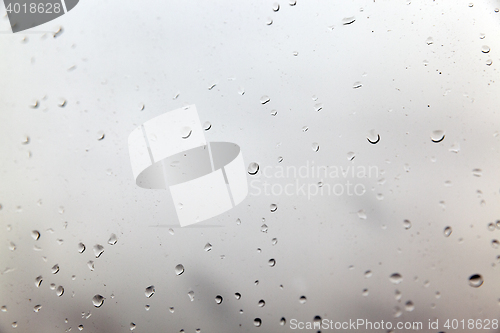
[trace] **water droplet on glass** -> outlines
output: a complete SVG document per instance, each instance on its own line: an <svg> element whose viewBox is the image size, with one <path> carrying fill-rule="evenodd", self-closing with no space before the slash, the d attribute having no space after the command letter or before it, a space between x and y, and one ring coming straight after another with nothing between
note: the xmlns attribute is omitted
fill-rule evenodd
<svg viewBox="0 0 500 333"><path fill-rule="evenodd" d="M36 287L40 287L41 283L42 285L43 277L41 275L37 277L36 276L35 283Z"/></svg>
<svg viewBox="0 0 500 333"><path fill-rule="evenodd" d="M323 103L316 103L314 107L315 111L319 112L320 111L323 109Z"/></svg>
<svg viewBox="0 0 500 333"><path fill-rule="evenodd" d="M347 17L342 19L342 23L343 25L347 25L351 24L355 22L355 17Z"/></svg>
<svg viewBox="0 0 500 333"><path fill-rule="evenodd" d="M280 325L283 326L286 324L286 320L283 316L280 320Z"/></svg>
<svg viewBox="0 0 500 333"><path fill-rule="evenodd" d="M105 137L105 133L101 130L102 131L98 131L97 134L97 140L100 141L104 139Z"/></svg>
<svg viewBox="0 0 500 333"><path fill-rule="evenodd" d="M83 253L84 252L86 248L84 244L80 242L77 247L78 248L78 252L81 253Z"/></svg>
<svg viewBox="0 0 500 333"><path fill-rule="evenodd" d="M364 274L365 278L370 278L373 274L371 270L367 270Z"/></svg>
<svg viewBox="0 0 500 333"><path fill-rule="evenodd" d="M312 143L312 147L311 145L312 150L316 152L319 151L320 147L318 143L316 142Z"/></svg>
<svg viewBox="0 0 500 333"><path fill-rule="evenodd" d="M499 248L500 242L498 240L494 239L495 240L492 240L491 244L494 249L495 249Z"/></svg>
<svg viewBox="0 0 500 333"><path fill-rule="evenodd" d="M188 295L190 299L190 301L194 301L194 291L190 291L189 290Z"/></svg>
<svg viewBox="0 0 500 333"><path fill-rule="evenodd" d="M64 288L62 286L58 286L56 290L56 293L58 297L61 297L64 293Z"/></svg>
<svg viewBox="0 0 500 333"><path fill-rule="evenodd" d="M33 309L34 312L39 312L41 310L42 306L43 305L35 305Z"/></svg>
<svg viewBox="0 0 500 333"><path fill-rule="evenodd" d="M301 304L305 304L307 300L308 299L304 296L301 296L299 299L299 303Z"/></svg>
<svg viewBox="0 0 500 333"><path fill-rule="evenodd" d="M500 8L495 8L494 10L497 14L500 10Z"/></svg>
<svg viewBox="0 0 500 333"><path fill-rule="evenodd" d="M169 307L169 311L172 313L174 313L175 310L174 307Z"/></svg>
<svg viewBox="0 0 500 333"><path fill-rule="evenodd" d="M399 290L395 290L395 298L396 300L400 300L402 298L402 294Z"/></svg>
<svg viewBox="0 0 500 333"><path fill-rule="evenodd" d="M412 301L407 301L405 305L405 309L408 313L409 312L413 311L415 307Z"/></svg>
<svg viewBox="0 0 500 333"><path fill-rule="evenodd" d="M187 127L183 127L181 130L181 135L183 139L185 139L189 138L192 132L191 128Z"/></svg>
<svg viewBox="0 0 500 333"><path fill-rule="evenodd" d="M362 87L362 83L358 81L353 84L353 89L357 89Z"/></svg>
<svg viewBox="0 0 500 333"><path fill-rule="evenodd" d="M273 110L270 112L271 116L276 116L277 115L277 111L275 110Z"/></svg>
<svg viewBox="0 0 500 333"><path fill-rule="evenodd" d="M206 121L203 125L204 130L206 131L210 130L212 125L211 124L210 122Z"/></svg>
<svg viewBox="0 0 500 333"><path fill-rule="evenodd" d="M235 297L238 301L241 297L241 294L239 293L235 293Z"/></svg>
<svg viewBox="0 0 500 333"><path fill-rule="evenodd" d="M272 212L276 212L277 208L277 205L275 204L271 204L270 207L270 211Z"/></svg>
<svg viewBox="0 0 500 333"><path fill-rule="evenodd" d="M273 11L277 12L278 10L279 12L280 6L277 2L276 2L275 2L272 7Z"/></svg>
<svg viewBox="0 0 500 333"><path fill-rule="evenodd" d="M261 326L262 322L260 318L255 318L254 321L254 326L259 327Z"/></svg>
<svg viewBox="0 0 500 333"><path fill-rule="evenodd" d="M404 228L407 230L411 228L411 226L412 226L410 221L408 220L404 220L403 223Z"/></svg>
<svg viewBox="0 0 500 333"><path fill-rule="evenodd" d="M445 132L442 130L436 130L432 132L431 137L431 141L435 143L438 143L444 140L445 136Z"/></svg>
<svg viewBox="0 0 500 333"><path fill-rule="evenodd" d="M36 230L32 230L34 231L31 231L31 235L34 240L38 240L40 237L40 232Z"/></svg>
<svg viewBox="0 0 500 333"><path fill-rule="evenodd" d="M359 210L357 213L357 214L359 218L364 220L367 219L367 216L364 210Z"/></svg>
<svg viewBox="0 0 500 333"><path fill-rule="evenodd" d="M260 103L264 105L265 104L269 102L270 100L270 98L266 95L262 96L260 99Z"/></svg>
<svg viewBox="0 0 500 333"><path fill-rule="evenodd" d="M155 292L155 288L152 284L151 286L148 286L145 290L145 296L149 298L153 296Z"/></svg>
<svg viewBox="0 0 500 333"><path fill-rule="evenodd" d="M427 45L432 45L433 43L434 42L432 37L428 37L426 40Z"/></svg>
<svg viewBox="0 0 500 333"><path fill-rule="evenodd" d="M481 48L481 52L484 53L489 53L490 51L490 47L486 45L483 45Z"/></svg>
<svg viewBox="0 0 500 333"><path fill-rule="evenodd" d="M268 229L268 226L265 224L264 223L261 227L261 232L267 233Z"/></svg>
<svg viewBox="0 0 500 333"><path fill-rule="evenodd" d="M92 271L94 271L94 261L91 260L87 262L87 264L88 268Z"/></svg>
<svg viewBox="0 0 500 333"><path fill-rule="evenodd" d="M6 306L2 306L0 309L1 312L7 312L7 307Z"/></svg>
<svg viewBox="0 0 500 333"><path fill-rule="evenodd" d="M92 298L92 302L95 307L97 307L97 308L102 306L104 302L104 297L98 294L97 294Z"/></svg>
<svg viewBox="0 0 500 333"><path fill-rule="evenodd" d="M102 254L104 251L104 247L101 245L98 244L93 247L93 251L96 258L99 258Z"/></svg>
<svg viewBox="0 0 500 333"><path fill-rule="evenodd" d="M239 218L237 218L236 223L238 225L242 224L241 223L241 219Z"/></svg>
<svg viewBox="0 0 500 333"><path fill-rule="evenodd" d="M373 129L369 131L367 137L368 142L372 144L377 144L380 140L380 135Z"/></svg>
<svg viewBox="0 0 500 333"><path fill-rule="evenodd" d="M204 251L208 252L209 251L212 249L212 245L209 243L207 243L204 247Z"/></svg>
<svg viewBox="0 0 500 333"><path fill-rule="evenodd" d="M402 314L402 309L401 311L400 307L396 306L394 308L394 312L393 314L395 318L400 317Z"/></svg>
<svg viewBox="0 0 500 333"><path fill-rule="evenodd" d="M476 177L481 177L482 175L482 170L478 168L476 168L472 170L473 175Z"/></svg>
<svg viewBox="0 0 500 333"><path fill-rule="evenodd" d="M168 230L171 235L174 235L174 230L172 228L168 228L170 229Z"/></svg>
<svg viewBox="0 0 500 333"><path fill-rule="evenodd" d="M180 275L184 273L184 266L181 264L179 264L175 266L175 273L176 275Z"/></svg>
<svg viewBox="0 0 500 333"><path fill-rule="evenodd" d="M57 264L55 265L51 268L52 275L53 274L55 274L59 272L59 268L60 269L58 264Z"/></svg>
<svg viewBox="0 0 500 333"><path fill-rule="evenodd" d="M444 228L444 235L445 237L449 237L450 236L452 232L452 228L449 226L448 226Z"/></svg>
<svg viewBox="0 0 500 333"><path fill-rule="evenodd" d="M79 325L78 328L78 330L82 331L84 329L84 325Z"/></svg>
<svg viewBox="0 0 500 333"><path fill-rule="evenodd" d="M16 250L16 246L15 243L11 242L9 242L9 249L10 251L14 251Z"/></svg>
<svg viewBox="0 0 500 333"><path fill-rule="evenodd" d="M474 274L469 277L469 282L470 286L477 288L481 286L482 285L484 281L482 276L478 274Z"/></svg>
<svg viewBox="0 0 500 333"><path fill-rule="evenodd" d="M352 161L355 157L355 153L351 151L352 152L348 152L347 155L347 160Z"/></svg>
<svg viewBox="0 0 500 333"><path fill-rule="evenodd" d="M268 265L271 267L274 267L276 263L275 259L271 259L268 261Z"/></svg>
<svg viewBox="0 0 500 333"><path fill-rule="evenodd" d="M362 295L362 296L366 296L365 297L369 295L369 290L365 288L364 290L363 288Z"/></svg>
<svg viewBox="0 0 500 333"><path fill-rule="evenodd" d="M13 322L12 325L13 328L17 328L18 325L17 322Z"/></svg>
<svg viewBox="0 0 500 333"><path fill-rule="evenodd" d="M266 25L272 25L273 21L269 16L266 21Z"/></svg>
<svg viewBox="0 0 500 333"><path fill-rule="evenodd" d="M215 301L217 304L221 304L223 300L222 296L218 295L215 297Z"/></svg>
<svg viewBox="0 0 500 333"><path fill-rule="evenodd" d="M492 60L490 59L489 59L486 61L486 65L489 66L493 65L492 64Z"/></svg>
<svg viewBox="0 0 500 333"><path fill-rule="evenodd" d="M132 322L131 322L129 326L131 331L134 330L135 330L136 326L136 324Z"/></svg>
<svg viewBox="0 0 500 333"><path fill-rule="evenodd" d="M391 283L395 284L399 284L401 283L403 279L401 275L399 273L396 273L392 274L389 278Z"/></svg>
<svg viewBox="0 0 500 333"><path fill-rule="evenodd" d="M256 175L259 170L259 165L257 163L253 162L249 164L248 169L248 173L251 175Z"/></svg>
<svg viewBox="0 0 500 333"><path fill-rule="evenodd" d="M277 243L277 238L273 238L272 241L272 245L276 245Z"/></svg>

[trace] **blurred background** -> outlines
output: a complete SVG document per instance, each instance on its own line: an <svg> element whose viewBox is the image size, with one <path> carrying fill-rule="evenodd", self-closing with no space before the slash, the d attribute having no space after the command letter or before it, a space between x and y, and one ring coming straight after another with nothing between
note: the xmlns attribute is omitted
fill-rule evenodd
<svg viewBox="0 0 500 333"><path fill-rule="evenodd" d="M500 260L500 97L498 69L500 64L500 1L294 1L154 1L82 0L71 12L41 26L13 35L3 5L0 18L0 332L127 332L281 332L292 331L291 322L368 320L374 322L423 322L423 332L454 331L443 327L447 319L499 320L500 300L499 270ZM181 228L168 190L147 190L136 186L131 170L127 139L132 130L152 117L195 103L202 123L209 122L206 140L234 142L240 146L248 169L249 195L239 206L221 215L190 227ZM347 173L295 175L284 171L315 166ZM348 183L358 185L358 194L339 193ZM440 327L432 330L427 325L438 318ZM277 190L291 184L288 194ZM293 190L303 184L307 193ZM335 193L325 191L339 184Z"/></svg>

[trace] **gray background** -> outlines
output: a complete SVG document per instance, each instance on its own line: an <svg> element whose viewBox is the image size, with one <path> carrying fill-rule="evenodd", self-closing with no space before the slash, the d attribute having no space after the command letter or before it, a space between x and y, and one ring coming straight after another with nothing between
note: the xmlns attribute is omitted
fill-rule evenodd
<svg viewBox="0 0 500 333"><path fill-rule="evenodd" d="M86 1L56 20L22 34L12 34L3 8L0 14L0 190L0 301L8 310L0 313L0 332L60 332L83 325L88 332L126 332L133 321L137 332L185 332L290 331L289 320L312 321L316 315L336 321L363 318L373 321L414 321L498 318L500 293L497 249L492 247L492 239L500 239L500 230L488 231L488 224L500 219L499 55L500 1L432 1L298 1L294 7L281 0L279 12L272 11L274 1ZM262 167L279 165L300 166L312 161L317 165L378 166L381 176L354 180L363 183L368 191L361 196L251 196L233 210L196 226L180 229L169 192L136 187L130 167L127 143L129 132L148 119L188 104L196 104L202 123L209 120L213 127L205 133L208 140L238 143L246 163L257 162ZM480 273L485 283L477 289L469 286L468 277ZM433 130L445 130L446 138L437 144L430 141ZM91 298L98 293L106 298L103 307L94 308ZM365 140L372 129L382 138L375 146ZM403 277L402 283L394 286L388 277L398 271ZM97 260L91 248L100 243L105 251ZM61 298L48 286L52 283L66 290ZM157 293L147 299L143 291L153 284ZM173 267L183 263L186 272L177 277ZM106 242L113 232L119 240L113 247ZM42 233L38 242L31 238L31 229ZM355 16L355 23L342 25L343 18ZM447 239L442 233L446 225L454 229ZM83 254L77 253L79 241L88 247ZM413 301L414 311L405 311L405 302ZM39 289L34 284L38 274L44 278ZM262 318L262 327L254 327L253 319ZM261 105L262 95L270 96L271 102ZM284 185L291 179L267 179ZM406 231L402 221L410 220L413 226ZM94 272L86 266L89 260L96 262ZM58 274L51 274L52 265L60 265ZM218 294L225 300L219 306L214 300ZM346 159L349 151L357 154L353 161ZM277 261L273 268L266 264L271 257ZM212 243L212 251L204 252L206 242ZM317 153L311 147L313 141L321 146ZM480 177L472 175L475 168L483 170ZM480 51L484 44L492 50L486 54ZM308 297L305 305L298 302L301 295ZM323 103L322 111L315 112L315 104ZM187 295L190 290L196 294L192 303ZM287 325L279 326L280 317L286 317ZM279 205L276 212L269 211L272 203ZM374 274L367 279L363 273L369 269ZM359 81L363 86L353 90L353 84ZM268 227L267 233L260 231L264 222ZM267 301L264 307L257 306L260 299ZM261 173L247 180L263 179ZM449 150L459 144L458 154ZM398 307L404 313L395 318ZM403 294L397 301L396 289ZM315 185L320 179L307 179ZM56 38L51 34L61 28Z"/></svg>

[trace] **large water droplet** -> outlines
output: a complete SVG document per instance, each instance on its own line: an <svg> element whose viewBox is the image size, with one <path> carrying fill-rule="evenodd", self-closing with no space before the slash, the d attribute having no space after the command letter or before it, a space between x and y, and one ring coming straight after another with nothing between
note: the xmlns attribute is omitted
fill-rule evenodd
<svg viewBox="0 0 500 333"><path fill-rule="evenodd" d="M403 279L401 275L398 273L393 273L390 277L390 279L389 277L391 283L395 284L399 284L401 283Z"/></svg>
<svg viewBox="0 0 500 333"><path fill-rule="evenodd" d="M248 172L250 175L254 175L258 173L260 166L259 168L259 164L253 162L249 164L248 168Z"/></svg>
<svg viewBox="0 0 500 333"><path fill-rule="evenodd" d="M134 330L135 330L136 326L136 324L132 322L131 322L129 326L129 327L131 331Z"/></svg>
<svg viewBox="0 0 500 333"><path fill-rule="evenodd" d="M63 286L58 286L56 290L56 293L58 297L60 297L64 294L64 290Z"/></svg>
<svg viewBox="0 0 500 333"><path fill-rule="evenodd" d="M271 267L274 267L276 263L275 259L271 259L268 261L268 265Z"/></svg>
<svg viewBox="0 0 500 333"><path fill-rule="evenodd" d="M77 249L79 253L83 253L84 252L86 248L84 244L80 242L77 247Z"/></svg>
<svg viewBox="0 0 500 333"><path fill-rule="evenodd" d="M115 245L117 242L117 238L116 234L112 233L114 234L111 234L109 239L108 240L108 244L111 245Z"/></svg>
<svg viewBox="0 0 500 333"><path fill-rule="evenodd" d="M445 237L449 237L450 236L452 232L452 228L449 226L448 226L444 228L444 235Z"/></svg>
<svg viewBox="0 0 500 333"><path fill-rule="evenodd" d="M43 277L41 275L37 277L36 277L35 281L35 285L36 287L40 287L41 283L42 285Z"/></svg>
<svg viewBox="0 0 500 333"><path fill-rule="evenodd" d="M34 231L31 231L31 236L34 240L38 240L40 237L40 232L36 230L32 230Z"/></svg>
<svg viewBox="0 0 500 333"><path fill-rule="evenodd" d="M184 266L181 264L179 264L175 266L175 273L176 275L180 275L184 273Z"/></svg>
<svg viewBox="0 0 500 333"><path fill-rule="evenodd" d="M270 100L269 96L265 95L260 98L260 103L264 105L265 104L269 102Z"/></svg>
<svg viewBox="0 0 500 333"><path fill-rule="evenodd" d="M215 298L215 302L218 304L221 304L223 301L223 299L221 295L217 295Z"/></svg>
<svg viewBox="0 0 500 333"><path fill-rule="evenodd" d="M280 325L283 326L286 324L286 320L283 316L280 320Z"/></svg>
<svg viewBox="0 0 500 333"><path fill-rule="evenodd" d="M431 138L432 142L437 143L438 143L444 140L445 136L445 132L442 130L436 130L431 133Z"/></svg>
<svg viewBox="0 0 500 333"><path fill-rule="evenodd" d="M59 268L60 269L58 264L55 264L51 269L52 274L55 274L59 272Z"/></svg>
<svg viewBox="0 0 500 333"><path fill-rule="evenodd" d="M481 52L484 53L489 53L490 51L490 47L486 45L483 45L481 48Z"/></svg>
<svg viewBox="0 0 500 333"><path fill-rule="evenodd" d="M255 318L254 321L254 326L259 327L261 326L262 322L263 321L259 318Z"/></svg>
<svg viewBox="0 0 500 333"><path fill-rule="evenodd" d="M301 304L305 304L307 300L308 299L304 296L301 296L299 299L299 303Z"/></svg>
<svg viewBox="0 0 500 333"><path fill-rule="evenodd" d="M92 302L95 307L97 307L97 308L102 306L104 302L105 298L99 294L97 294L92 298Z"/></svg>
<svg viewBox="0 0 500 333"><path fill-rule="evenodd" d="M277 2L276 2L275 2L272 7L273 11L277 12L278 10L279 12L280 6Z"/></svg>
<svg viewBox="0 0 500 333"><path fill-rule="evenodd" d="M367 137L368 142L372 144L377 144L380 140L380 135L373 129L369 131Z"/></svg>
<svg viewBox="0 0 500 333"><path fill-rule="evenodd" d="M482 285L484 281L483 282L483 277L479 274L474 274L469 277L469 282L470 286L477 288L481 286Z"/></svg>
<svg viewBox="0 0 500 333"><path fill-rule="evenodd" d="M93 247L93 250L96 258L99 258L102 254L104 251L104 247L101 245L98 244Z"/></svg>
<svg viewBox="0 0 500 333"><path fill-rule="evenodd" d="M152 284L151 286L148 286L145 290L145 296L149 298L153 296L155 292L155 288Z"/></svg>

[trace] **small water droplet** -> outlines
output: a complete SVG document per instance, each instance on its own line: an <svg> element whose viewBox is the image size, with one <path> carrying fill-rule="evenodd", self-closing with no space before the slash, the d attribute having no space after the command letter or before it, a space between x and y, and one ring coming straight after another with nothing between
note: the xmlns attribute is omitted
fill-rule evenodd
<svg viewBox="0 0 500 333"><path fill-rule="evenodd" d="M307 300L308 299L304 296L301 296L299 299L299 303L301 304L305 304Z"/></svg>
<svg viewBox="0 0 500 333"><path fill-rule="evenodd" d="M176 275L180 275L184 273L184 266L181 264L179 264L175 266L175 273Z"/></svg>
<svg viewBox="0 0 500 333"><path fill-rule="evenodd" d="M373 129L368 132L367 137L368 142L372 144L377 144L380 140L380 135Z"/></svg>
<svg viewBox="0 0 500 333"><path fill-rule="evenodd" d="M35 305L33 309L34 312L39 312L41 310L42 306L43 305L38 304L40 305Z"/></svg>
<svg viewBox="0 0 500 333"><path fill-rule="evenodd" d="M268 226L265 224L264 223L261 227L261 232L267 233L268 229Z"/></svg>
<svg viewBox="0 0 500 333"><path fill-rule="evenodd" d="M280 325L283 326L286 324L286 320L283 316L280 320Z"/></svg>
<svg viewBox="0 0 500 333"><path fill-rule="evenodd" d="M58 286L56 290L56 293L58 297L60 297L64 294L64 290L63 286Z"/></svg>
<svg viewBox="0 0 500 333"><path fill-rule="evenodd" d="M449 226L448 226L444 228L444 235L445 237L449 237L450 236L452 232L452 228Z"/></svg>
<svg viewBox="0 0 500 333"><path fill-rule="evenodd" d="M194 291L190 291L189 290L188 295L190 299L190 301L194 301Z"/></svg>
<svg viewBox="0 0 500 333"><path fill-rule="evenodd" d="M31 231L31 236L34 240L38 240L40 237L40 232L36 230L32 230L34 231Z"/></svg>
<svg viewBox="0 0 500 333"><path fill-rule="evenodd" d="M241 294L239 293L235 293L235 297L238 301L241 297Z"/></svg>
<svg viewBox="0 0 500 333"><path fill-rule="evenodd" d="M134 330L135 330L136 326L136 324L132 322L131 322L129 326L131 331Z"/></svg>
<svg viewBox="0 0 500 333"><path fill-rule="evenodd" d="M445 136L445 132L442 130L436 130L431 133L431 141L435 143L438 143L444 140Z"/></svg>
<svg viewBox="0 0 500 333"><path fill-rule="evenodd" d="M16 246L15 243L11 242L9 242L9 249L10 251L14 251L16 250Z"/></svg>
<svg viewBox="0 0 500 333"><path fill-rule="evenodd" d="M94 271L95 267L94 266L94 261L91 260L87 262L87 265L90 270L90 271Z"/></svg>
<svg viewBox="0 0 500 333"><path fill-rule="evenodd" d="M59 272L59 268L60 269L58 264L55 264L51 269L52 274L55 274Z"/></svg>
<svg viewBox="0 0 500 333"><path fill-rule="evenodd" d="M78 328L81 332L84 328L84 325L79 325Z"/></svg>
<svg viewBox="0 0 500 333"><path fill-rule="evenodd" d="M152 297L154 295L155 291L155 287L152 285L150 286L148 286L145 290L145 296L148 298Z"/></svg>
<svg viewBox="0 0 500 333"><path fill-rule="evenodd" d="M84 244L80 242L77 247L79 253L83 253L84 252L86 248Z"/></svg>
<svg viewBox="0 0 500 333"><path fill-rule="evenodd" d="M192 132L191 128L187 127L183 127L181 130L181 135L183 139L185 139L189 138Z"/></svg>
<svg viewBox="0 0 500 333"><path fill-rule="evenodd" d="M217 295L215 298L215 302L218 304L221 304L223 301L223 299L221 295Z"/></svg>
<svg viewBox="0 0 500 333"><path fill-rule="evenodd" d="M403 221L403 225L406 230L410 229L412 225L410 221L406 219Z"/></svg>
<svg viewBox="0 0 500 333"><path fill-rule="evenodd" d="M255 318L254 321L254 326L259 327L261 326L262 322L263 321L259 318Z"/></svg>
<svg viewBox="0 0 500 333"><path fill-rule="evenodd" d="M351 24L355 22L355 18L354 16L352 17L347 17L342 19L342 23L343 25L347 25Z"/></svg>
<svg viewBox="0 0 500 333"><path fill-rule="evenodd" d="M254 175L258 172L260 167L258 166L260 165L254 162L253 162L249 164L248 168L248 172L250 175Z"/></svg>
<svg viewBox="0 0 500 333"><path fill-rule="evenodd" d="M434 42L432 37L428 37L426 40L427 45L432 45L433 43Z"/></svg>
<svg viewBox="0 0 500 333"><path fill-rule="evenodd" d="M413 302L411 301L407 301L405 304L405 309L408 313L409 312L413 311L415 307Z"/></svg>
<svg viewBox="0 0 500 333"><path fill-rule="evenodd" d="M481 52L484 53L489 53L490 51L490 47L486 45L483 45L481 48Z"/></svg>
<svg viewBox="0 0 500 333"><path fill-rule="evenodd" d="M208 88L208 90L212 90L216 85L217 83L214 82L210 84Z"/></svg>
<svg viewBox="0 0 500 333"><path fill-rule="evenodd" d="M270 112L271 116L276 116L277 115L277 111L275 110L273 110Z"/></svg>
<svg viewBox="0 0 500 333"><path fill-rule="evenodd" d="M174 313L175 310L174 307L169 307L169 311L172 313Z"/></svg>
<svg viewBox="0 0 500 333"><path fill-rule="evenodd" d="M296 4L296 0L289 0L289 5L291 6L295 6Z"/></svg>
<svg viewBox="0 0 500 333"><path fill-rule="evenodd" d="M401 291L400 291L396 289L395 292L395 299L399 301L402 297L402 295Z"/></svg>
<svg viewBox="0 0 500 333"><path fill-rule="evenodd" d="M499 8L495 8L494 10L497 14L500 10Z"/></svg>
<svg viewBox="0 0 500 333"><path fill-rule="evenodd" d="M278 10L279 12L280 6L277 2L276 2L275 2L272 7L273 11L277 12Z"/></svg>
<svg viewBox="0 0 500 333"><path fill-rule="evenodd" d="M476 168L472 170L473 176L477 177L481 177L482 175L482 170L478 168Z"/></svg>
<svg viewBox="0 0 500 333"><path fill-rule="evenodd" d="M242 224L241 223L241 219L239 218L237 218L236 223L238 225Z"/></svg>
<svg viewBox="0 0 500 333"><path fill-rule="evenodd" d="M365 288L364 290L363 288L362 295L362 296L366 296L365 297L369 295L369 290Z"/></svg>
<svg viewBox="0 0 500 333"><path fill-rule="evenodd" d="M389 277L391 283L395 284L399 284L401 283L403 279L401 275L398 273L393 273L390 277L390 279Z"/></svg>
<svg viewBox="0 0 500 333"><path fill-rule="evenodd" d="M262 96L260 99L260 103L264 105L265 104L269 102L270 102L270 98L266 95Z"/></svg>
<svg viewBox="0 0 500 333"><path fill-rule="evenodd" d="M273 21L269 16L266 21L266 25L272 25Z"/></svg>
<svg viewBox="0 0 500 333"><path fill-rule="evenodd" d="M275 259L271 259L268 261L268 265L271 267L274 267L276 263Z"/></svg>
<svg viewBox="0 0 500 333"><path fill-rule="evenodd" d="M92 302L94 306L98 308L102 306L104 302L105 298L99 294L97 294L92 298Z"/></svg>
<svg viewBox="0 0 500 333"><path fill-rule="evenodd" d="M491 66L492 65L492 61L493 60L490 59L486 60L486 64L487 66Z"/></svg>
<svg viewBox="0 0 500 333"><path fill-rule="evenodd" d="M393 314L395 318L397 318L401 316L402 315L402 311L400 307L399 306L395 306L394 308L394 312Z"/></svg>
<svg viewBox="0 0 500 333"><path fill-rule="evenodd" d="M357 214L359 218L364 220L367 219L367 216L364 210L359 210L357 213Z"/></svg>
<svg viewBox="0 0 500 333"><path fill-rule="evenodd" d="M5 305L1 307L0 310L2 312L7 312L7 305L6 307Z"/></svg>
<svg viewBox="0 0 500 333"><path fill-rule="evenodd" d="M206 131L210 130L212 126L210 122L208 121L206 121L203 126L204 130Z"/></svg>
<svg viewBox="0 0 500 333"><path fill-rule="evenodd" d="M469 3L468 6L470 8L472 8L474 4L473 3Z"/></svg>
<svg viewBox="0 0 500 333"><path fill-rule="evenodd" d="M271 204L270 207L270 211L272 212L276 212L277 208L277 205L275 204Z"/></svg>
<svg viewBox="0 0 500 333"><path fill-rule="evenodd" d="M105 133L101 130L97 132L97 140L100 141L104 139L105 137Z"/></svg>
<svg viewBox="0 0 500 333"><path fill-rule="evenodd" d="M111 234L109 239L108 240L108 244L111 245L115 245L117 242L117 238L116 234L112 233L114 234Z"/></svg>
<svg viewBox="0 0 500 333"><path fill-rule="evenodd" d="M40 287L41 283L42 285L43 277L41 275L37 277L36 277L35 281L35 285L36 287Z"/></svg>
<svg viewBox="0 0 500 333"><path fill-rule="evenodd" d="M17 322L14 322L11 324L13 328L17 328L18 325Z"/></svg>
<svg viewBox="0 0 500 333"><path fill-rule="evenodd" d="M475 288L476 288L480 287L483 283L483 277L479 274L474 274L469 277L469 285Z"/></svg>
<svg viewBox="0 0 500 333"><path fill-rule="evenodd" d="M355 157L355 153L351 151L352 152L348 152L347 155L347 160L352 161Z"/></svg>
<svg viewBox="0 0 500 333"><path fill-rule="evenodd" d="M357 89L362 87L362 83L358 81L353 84L353 89Z"/></svg>
<svg viewBox="0 0 500 333"><path fill-rule="evenodd" d="M498 240L494 239L495 240L492 240L491 244L494 249L498 249L500 245L500 242Z"/></svg>
<svg viewBox="0 0 500 333"><path fill-rule="evenodd" d="M171 235L174 235L174 230L172 228L168 228L170 229L168 230Z"/></svg>
<svg viewBox="0 0 500 333"><path fill-rule="evenodd" d="M313 142L311 146L312 150L316 152L319 151L320 147L318 143L317 142Z"/></svg>
<svg viewBox="0 0 500 333"><path fill-rule="evenodd" d="M366 272L365 270L364 277L366 278L370 278L373 274L371 270L367 270Z"/></svg>
<svg viewBox="0 0 500 333"><path fill-rule="evenodd" d="M314 108L316 112L318 112L322 110L323 108L323 103L318 103L314 105Z"/></svg>
<svg viewBox="0 0 500 333"><path fill-rule="evenodd" d="M208 252L209 251L212 249L212 245L209 243L207 243L204 247L204 251Z"/></svg>
<svg viewBox="0 0 500 333"><path fill-rule="evenodd" d="M273 238L272 241L272 245L276 245L278 241L277 242L277 238Z"/></svg>
<svg viewBox="0 0 500 333"><path fill-rule="evenodd" d="M104 251L104 247L101 245L97 244L93 247L93 251L96 258L99 258L102 254Z"/></svg>

